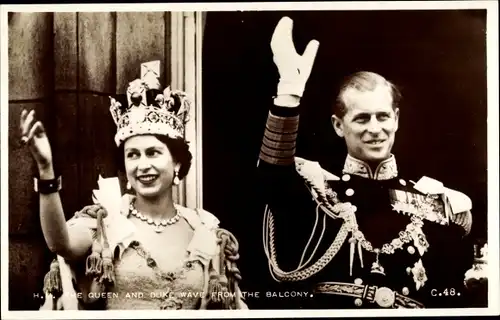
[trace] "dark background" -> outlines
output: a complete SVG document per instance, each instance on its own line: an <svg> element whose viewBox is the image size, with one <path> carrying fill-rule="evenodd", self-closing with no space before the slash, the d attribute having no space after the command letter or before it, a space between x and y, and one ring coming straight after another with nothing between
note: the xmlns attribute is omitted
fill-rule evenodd
<svg viewBox="0 0 500 320"><path fill-rule="evenodd" d="M466 193L473 201L473 222L472 237L483 240L486 236L487 192L487 150L486 11L448 11L248 12L208 12L205 27L203 61L203 151L204 207L221 218L222 226L232 230L240 241L241 260L239 264L243 275L242 290L254 290L257 283L270 281L262 243L262 223L264 204L256 195L259 188L255 173L259 150L267 115L278 80L269 43L276 24L284 14L294 19L294 41L300 54L310 40L317 39L320 43L318 54L302 100L297 155L320 162L322 166L339 176L346 154L345 142L336 136L330 123L331 107L342 78L356 71L365 70L379 73L400 87L403 95L400 113L400 126L393 151L401 174L416 181L424 175L444 182L445 186Z"/></svg>

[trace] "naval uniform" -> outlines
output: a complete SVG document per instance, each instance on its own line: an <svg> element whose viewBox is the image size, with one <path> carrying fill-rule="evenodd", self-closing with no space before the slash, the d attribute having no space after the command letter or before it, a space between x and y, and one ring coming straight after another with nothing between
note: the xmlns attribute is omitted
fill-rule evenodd
<svg viewBox="0 0 500 320"><path fill-rule="evenodd" d="M308 292L305 297L275 301L275 308L345 309L350 308L448 308L467 307L467 291L464 285L464 274L472 266L474 256L472 244L468 238L472 221L470 199L462 193L446 188L438 181L425 177L414 180L400 176L394 155L379 164L375 171L362 161L347 155L342 172L335 175L325 170L316 162L295 157L295 143L297 136L299 117L297 109L273 106L269 112L258 164L266 205L264 236L266 250L276 290L288 292Z"/></svg>

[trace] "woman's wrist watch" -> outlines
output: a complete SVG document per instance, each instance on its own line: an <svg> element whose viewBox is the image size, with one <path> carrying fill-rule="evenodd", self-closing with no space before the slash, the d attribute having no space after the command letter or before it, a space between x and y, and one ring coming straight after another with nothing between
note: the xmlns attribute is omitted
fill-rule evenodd
<svg viewBox="0 0 500 320"><path fill-rule="evenodd" d="M62 178L60 175L58 178L45 180L36 178L35 176L34 181L34 188L35 192L38 192L42 194L50 194L55 193L62 189Z"/></svg>

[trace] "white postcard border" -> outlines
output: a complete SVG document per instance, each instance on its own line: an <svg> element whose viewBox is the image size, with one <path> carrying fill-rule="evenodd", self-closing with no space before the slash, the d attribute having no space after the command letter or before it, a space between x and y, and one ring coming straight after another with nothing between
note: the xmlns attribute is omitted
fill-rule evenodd
<svg viewBox="0 0 500 320"><path fill-rule="evenodd" d="M0 18L1 28L1 85L0 89L1 107L1 169L1 241L2 245L1 256L2 265L1 270L2 289L1 300L2 319L57 319L70 318L74 319L97 318L105 319L114 318L128 319L145 317L150 318L205 318L220 317L249 318L272 317L276 318L289 317L354 317L365 316L369 317L384 316L439 316L444 315L453 316L496 315L500 313L498 304L500 287L499 274L499 239L498 232L499 220L498 183L499 179L498 126L499 108L498 91L498 1L423 1L387 2L344 2L258 3L185 3L163 4L109 4L15 5L2 5ZM196 311L140 311L136 310L118 311L8 311L8 304L8 152L8 31L7 12L65 12L83 11L90 12L113 11L237 11L253 11L286 10L290 11L313 10L415 10L451 9L487 9L487 74L488 96L488 231L489 257L489 308L475 309L371 310L278 310Z"/></svg>

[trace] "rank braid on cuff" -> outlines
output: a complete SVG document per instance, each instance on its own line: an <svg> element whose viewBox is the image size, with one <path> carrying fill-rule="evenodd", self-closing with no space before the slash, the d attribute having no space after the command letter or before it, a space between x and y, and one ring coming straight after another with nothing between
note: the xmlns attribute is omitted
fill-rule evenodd
<svg viewBox="0 0 500 320"><path fill-rule="evenodd" d="M299 116L283 117L275 115L271 112L269 112L268 118L265 129L263 141L259 157L264 161L272 164L281 165L289 165L293 163L293 158L296 151L296 141L298 130L299 120Z"/></svg>

